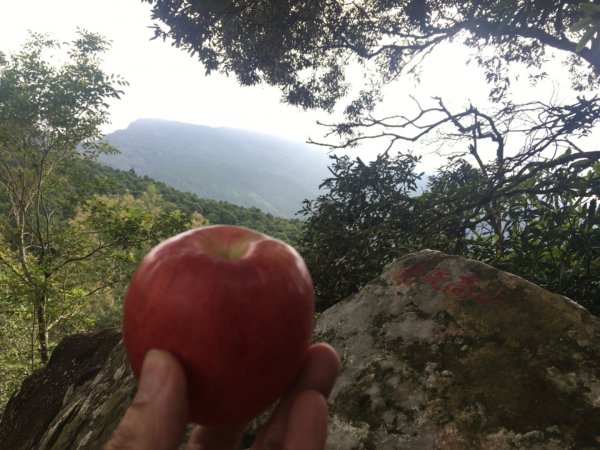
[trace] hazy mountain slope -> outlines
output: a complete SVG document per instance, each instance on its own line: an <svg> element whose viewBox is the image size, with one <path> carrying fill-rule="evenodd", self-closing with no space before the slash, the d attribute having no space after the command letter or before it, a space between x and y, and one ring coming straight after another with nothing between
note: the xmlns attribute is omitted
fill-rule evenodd
<svg viewBox="0 0 600 450"><path fill-rule="evenodd" d="M192 192L202 197L228 201L243 206L254 206L276 215L290 217L300 209L302 200L317 197L318 186L327 175L328 158L325 153L309 146L258 133L234 129L208 127L154 119L143 119L134 122L128 128L107 135L106 139L121 150L121 154L101 157L101 162L123 170L134 169L136 173L162 181L181 190Z"/></svg>

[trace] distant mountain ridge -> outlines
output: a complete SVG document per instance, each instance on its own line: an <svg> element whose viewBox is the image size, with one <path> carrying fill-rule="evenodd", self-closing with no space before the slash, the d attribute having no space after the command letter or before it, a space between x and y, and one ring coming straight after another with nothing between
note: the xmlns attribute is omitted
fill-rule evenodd
<svg viewBox="0 0 600 450"><path fill-rule="evenodd" d="M178 189L191 192L201 197L228 201L242 206L255 207L278 216L291 217L299 210L304 199L314 199L318 194L318 186L328 175L327 167L329 160L326 154L308 145L256 132L227 128L216 128L155 119L139 119L126 128L104 136L106 140L121 150L121 154L101 156L100 161L112 167L123 170L133 169L138 175L145 175L168 184Z"/></svg>

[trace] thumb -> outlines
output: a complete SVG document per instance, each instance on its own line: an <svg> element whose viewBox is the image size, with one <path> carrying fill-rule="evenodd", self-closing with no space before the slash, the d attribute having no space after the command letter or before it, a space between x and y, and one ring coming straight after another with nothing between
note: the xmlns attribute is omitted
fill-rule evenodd
<svg viewBox="0 0 600 450"><path fill-rule="evenodd" d="M151 350L146 355L141 372L138 390L131 405L113 434L112 439L105 445L105 450L144 449L153 450L170 450L177 449L181 442L187 419L187 386L184 372L180 364L175 357L165 351L157 350Z"/></svg>

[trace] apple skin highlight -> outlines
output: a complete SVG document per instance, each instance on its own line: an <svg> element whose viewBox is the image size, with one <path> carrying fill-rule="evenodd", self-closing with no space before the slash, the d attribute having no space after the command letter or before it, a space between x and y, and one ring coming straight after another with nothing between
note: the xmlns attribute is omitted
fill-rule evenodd
<svg viewBox="0 0 600 450"><path fill-rule="evenodd" d="M244 423L258 415L284 393L302 368L311 340L314 309L314 288L308 269L299 254L290 246L280 241L242 227L228 226L210 226L192 230L170 238L158 245L142 260L132 279L125 298L123 328L124 344L134 375L138 378L145 353L151 349L161 349L173 353L183 365L188 382L189 421L208 426L223 426Z"/></svg>

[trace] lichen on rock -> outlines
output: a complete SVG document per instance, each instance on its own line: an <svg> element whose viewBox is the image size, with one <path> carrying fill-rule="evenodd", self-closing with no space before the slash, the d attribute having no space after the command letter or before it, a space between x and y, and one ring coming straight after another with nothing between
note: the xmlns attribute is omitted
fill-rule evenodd
<svg viewBox="0 0 600 450"><path fill-rule="evenodd" d="M343 371L331 397L332 431L328 446L332 449L429 448L433 449L496 448L600 448L600 325L597 319L572 301L548 292L517 277L477 262L432 251L410 254L391 264L374 283L377 289L366 288L324 312L317 325L316 337L324 336L333 327L336 331L329 342L343 355ZM361 430L352 440L346 433L343 444L336 442L337 426Z"/></svg>

